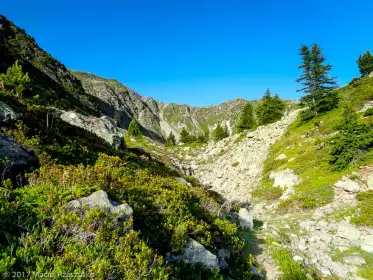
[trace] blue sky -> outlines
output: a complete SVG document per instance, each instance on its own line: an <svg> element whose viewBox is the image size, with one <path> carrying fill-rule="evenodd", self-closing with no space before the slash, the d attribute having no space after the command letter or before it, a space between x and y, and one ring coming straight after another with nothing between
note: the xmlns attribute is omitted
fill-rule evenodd
<svg viewBox="0 0 373 280"><path fill-rule="evenodd" d="M298 50L301 44L319 43L329 63L333 64L333 75L337 75L340 86L346 84L354 77L359 76L356 58L367 49L373 49L371 14L373 3L359 0L352 1L338 0L279 1L271 0L256 1L248 0L162 0L110 1L84 0L21 1L3 1L0 12L33 36L41 46L69 68L90 72L104 77L115 78L145 96L151 96L160 101L206 106L241 97L248 99L260 98L268 87L283 98L298 98L296 79L299 75L297 68L299 61Z"/></svg>

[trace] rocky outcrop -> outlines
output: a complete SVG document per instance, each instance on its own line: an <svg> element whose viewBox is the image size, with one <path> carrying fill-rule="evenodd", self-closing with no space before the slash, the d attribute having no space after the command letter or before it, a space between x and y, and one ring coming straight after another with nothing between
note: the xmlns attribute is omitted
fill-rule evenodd
<svg viewBox="0 0 373 280"><path fill-rule="evenodd" d="M200 263L212 269L218 269L219 267L219 261L217 256L213 254L209 251L201 244L193 239L190 238L185 247L182 254L177 256L168 254L167 260L170 262L175 261L183 261L186 263Z"/></svg>
<svg viewBox="0 0 373 280"><path fill-rule="evenodd" d="M110 144L113 148L118 149L122 149L125 147L125 143L123 137L115 123L114 120L110 119L109 117L103 116L100 118L89 116L90 117L74 112L70 111L68 112L63 112L60 116L61 119L70 124L79 127L95 134L99 137L103 139Z"/></svg>
<svg viewBox="0 0 373 280"><path fill-rule="evenodd" d="M5 136L0 134L0 165L1 175L0 180L10 178L14 185L22 185L26 182L24 178L24 174L33 170L39 167L39 161L37 157L34 153L23 148L14 142L12 142L9 138Z"/></svg>
<svg viewBox="0 0 373 280"><path fill-rule="evenodd" d="M91 194L90 196L71 201L65 205L65 209L69 211L74 211L83 216L87 210L97 207L109 212L112 214L116 215L118 219L122 220L126 220L133 215L133 211L131 207L127 204L121 204L115 201L110 200L106 192L101 190Z"/></svg>
<svg viewBox="0 0 373 280"><path fill-rule="evenodd" d="M20 117L12 108L5 103L0 101L0 123L7 123L15 121Z"/></svg>

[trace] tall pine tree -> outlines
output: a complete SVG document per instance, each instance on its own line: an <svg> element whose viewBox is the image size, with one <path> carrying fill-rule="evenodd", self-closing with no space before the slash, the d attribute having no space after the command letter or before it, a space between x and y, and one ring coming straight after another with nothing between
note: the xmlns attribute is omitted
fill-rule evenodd
<svg viewBox="0 0 373 280"><path fill-rule="evenodd" d="M253 128L255 126L255 122L253 112L253 107L251 103L247 103L243 109L241 116L237 124L237 131L240 132L244 131L245 130Z"/></svg>
<svg viewBox="0 0 373 280"><path fill-rule="evenodd" d="M296 80L304 86L297 91L305 94L301 100L309 109L313 115L328 111L338 106L338 95L336 91L337 86L335 77L329 77L329 73L332 67L330 64L325 64L325 59L320 48L317 44L313 44L311 49L305 45L301 46L300 54L302 58L302 64L297 68L302 70L301 77Z"/></svg>

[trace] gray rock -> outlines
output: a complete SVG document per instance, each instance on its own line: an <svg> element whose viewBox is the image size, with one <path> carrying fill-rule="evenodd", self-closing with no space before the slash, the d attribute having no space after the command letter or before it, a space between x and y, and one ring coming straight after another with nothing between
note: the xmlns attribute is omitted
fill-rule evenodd
<svg viewBox="0 0 373 280"><path fill-rule="evenodd" d="M357 182L345 177L343 177L342 180L341 180L334 184L334 187L342 189L348 192L356 193L360 191L361 187L358 182Z"/></svg>
<svg viewBox="0 0 373 280"><path fill-rule="evenodd" d="M99 118L93 117L92 116L88 117L72 111L68 111L61 114L61 119L70 124L79 127L97 135L99 137L103 139L111 145L114 149L120 149L125 147L125 143L123 137L118 128L114 120L106 116L103 116Z"/></svg>
<svg viewBox="0 0 373 280"><path fill-rule="evenodd" d="M343 260L346 264L353 265L361 265L366 264L366 263L365 259L359 256L347 256L343 258Z"/></svg>
<svg viewBox="0 0 373 280"><path fill-rule="evenodd" d="M117 215L118 219L126 220L133 215L133 211L131 207L127 204L119 204L118 202L109 200L107 193L101 190L91 194L90 196L71 201L65 205L65 209L70 211L74 211L84 215L87 210L97 207L108 211L113 214Z"/></svg>
<svg viewBox="0 0 373 280"><path fill-rule="evenodd" d="M320 271L323 276L332 276L332 274L329 269L330 268L325 267L321 267Z"/></svg>
<svg viewBox="0 0 373 280"><path fill-rule="evenodd" d="M373 70L368 76L368 77L373 78Z"/></svg>
<svg viewBox="0 0 373 280"><path fill-rule="evenodd" d="M36 155L32 151L28 151L20 146L16 143L12 142L8 137L0 134L0 159L3 160L1 169L0 169L2 177L0 178L10 178L15 185L22 185L25 183L24 176L23 176L25 172L30 172L40 166L39 161Z"/></svg>
<svg viewBox="0 0 373 280"><path fill-rule="evenodd" d="M301 178L297 175L295 175L291 169L287 169L283 170L277 171L272 171L269 176L270 179L274 179L274 185L272 186L279 186L283 188L287 186L287 187L291 187L301 182Z"/></svg>
<svg viewBox="0 0 373 280"><path fill-rule="evenodd" d="M192 184L188 182L188 181L181 177L176 177L175 180L179 181L181 183L186 185L190 187L192 187Z"/></svg>
<svg viewBox="0 0 373 280"><path fill-rule="evenodd" d="M253 229L253 217L251 211L249 211L245 208L240 208L239 211L238 216L239 214L239 220L240 226L244 229Z"/></svg>
<svg viewBox="0 0 373 280"><path fill-rule="evenodd" d="M280 200L285 200L287 199L292 195L296 193L294 189L295 188L290 187L289 188L288 187L284 193L283 193L279 199Z"/></svg>
<svg viewBox="0 0 373 280"><path fill-rule="evenodd" d="M280 154L275 160L282 160L287 158L288 157L284 154Z"/></svg>
<svg viewBox="0 0 373 280"><path fill-rule="evenodd" d="M0 101L0 122L7 123L14 121L16 121L20 116L9 106L5 103Z"/></svg>
<svg viewBox="0 0 373 280"><path fill-rule="evenodd" d="M369 253L373 253L373 235L370 235L366 236L363 240L363 241L361 245L361 249Z"/></svg>
<svg viewBox="0 0 373 280"><path fill-rule="evenodd" d="M218 269L219 267L219 262L217 257L209 251L201 244L194 240L190 238L184 249L183 255L181 256L181 260L182 260L187 263L199 263L203 264L208 267L214 269Z"/></svg>
<svg viewBox="0 0 373 280"><path fill-rule="evenodd" d="M349 274L350 270L351 269L347 266L339 262L332 262L331 267L330 265L330 270L331 270L333 274L343 279L345 279L348 274Z"/></svg>
<svg viewBox="0 0 373 280"><path fill-rule="evenodd" d="M301 257L297 255L293 257L293 260L297 262L303 262L304 259Z"/></svg>
<svg viewBox="0 0 373 280"><path fill-rule="evenodd" d="M258 268L253 265L251 265L251 270L254 274L255 275L262 278L263 276L259 270Z"/></svg>

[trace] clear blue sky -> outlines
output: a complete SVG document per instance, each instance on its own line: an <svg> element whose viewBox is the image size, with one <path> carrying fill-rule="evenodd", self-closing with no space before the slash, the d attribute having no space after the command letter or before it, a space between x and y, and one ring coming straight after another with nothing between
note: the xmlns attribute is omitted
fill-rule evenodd
<svg viewBox="0 0 373 280"><path fill-rule="evenodd" d="M373 3L369 1L325 0L290 1L266 0L135 0L127 1L39 0L21 1L2 1L0 12L24 29L38 41L39 45L65 64L68 68L91 72L104 77L115 78L145 96L151 96L160 101L206 106L237 98L255 99L261 97L267 87L284 98L298 98L296 79L299 74L297 67L299 63L298 50L301 44L319 43L333 68L333 75L337 75L340 86L359 75L356 58L367 49L373 49L372 22Z"/></svg>

